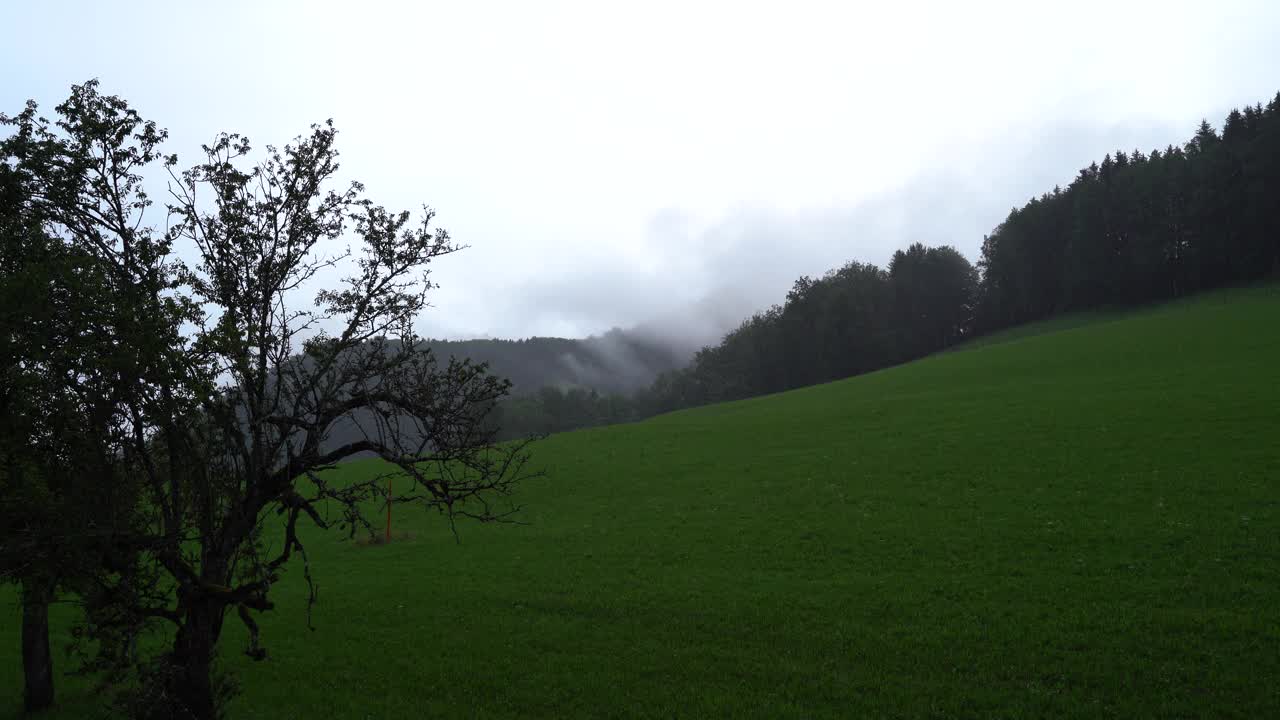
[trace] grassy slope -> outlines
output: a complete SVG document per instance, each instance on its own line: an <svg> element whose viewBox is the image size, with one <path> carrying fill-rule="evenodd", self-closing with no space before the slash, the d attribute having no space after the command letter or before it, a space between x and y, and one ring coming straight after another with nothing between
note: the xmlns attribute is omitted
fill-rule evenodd
<svg viewBox="0 0 1280 720"><path fill-rule="evenodd" d="M1114 320L943 355L848 381L550 438L537 453L552 477L524 491L529 527L463 527L463 544L455 547L438 518L401 511L396 521L417 536L388 547L360 547L321 535L310 543L320 591L315 634L305 630L299 567L277 593L282 605L263 622L270 660L256 666L241 654L244 632L230 620L225 654L245 685L234 718L635 715L1083 717L1278 716L1280 708L1280 287L1212 295ZM17 611L6 608L0 643L11 652L0 676L0 712L17 707ZM94 700L82 686L65 683L60 717L80 717Z"/></svg>

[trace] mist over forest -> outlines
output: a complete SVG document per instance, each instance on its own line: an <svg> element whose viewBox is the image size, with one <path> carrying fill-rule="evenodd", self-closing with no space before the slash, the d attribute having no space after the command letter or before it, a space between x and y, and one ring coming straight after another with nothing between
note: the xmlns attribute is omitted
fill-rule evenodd
<svg viewBox="0 0 1280 720"><path fill-rule="evenodd" d="M855 257L817 277L799 276L781 301L755 310L719 338L695 351L688 366L678 362L686 353L657 354L669 363L596 363L590 372L568 372L571 382L548 382L534 394L530 375L523 392L500 406L504 432L510 437L636 420L666 411L762 395L858 375L929 355L984 334L1066 313L1119 308L1172 299L1220 287L1259 282L1280 275L1280 207L1273 200L1280 195L1280 95L1229 111L1218 130L1206 118L1188 140L1150 149L1118 149L1083 167L1070 182L1044 189L985 234L975 263L950 244L929 247L919 243L894 253L885 267ZM613 357L634 358L636 347L617 332ZM618 366L629 382L600 383L599 370ZM565 354L560 365L585 370L578 357ZM653 372L649 386L634 383L647 374ZM598 349L600 338L582 343Z"/></svg>
<svg viewBox="0 0 1280 720"><path fill-rule="evenodd" d="M511 381L514 395L526 395L544 387L567 389L578 387L605 393L630 393L647 386L660 374L686 365L701 346L687 336L662 335L637 328L629 330L614 329L601 335L578 339L535 337L520 339L426 340L425 344L442 357L466 358L478 363L487 363L493 372Z"/></svg>

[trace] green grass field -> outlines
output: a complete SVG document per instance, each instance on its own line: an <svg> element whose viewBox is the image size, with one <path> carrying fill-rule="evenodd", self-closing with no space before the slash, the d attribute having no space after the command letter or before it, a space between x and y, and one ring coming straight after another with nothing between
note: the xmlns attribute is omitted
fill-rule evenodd
<svg viewBox="0 0 1280 720"><path fill-rule="evenodd" d="M580 717L1280 717L1280 286L1227 292L943 355L851 380L550 438L535 453L551 476L522 490L528 527L461 526L463 544L455 545L440 517L400 510L395 522L414 537L385 546L361 546L313 532L309 546L320 591L312 633L306 627L301 567L294 565L262 627L271 659L257 665L243 655L244 631L229 618L223 654L244 688L232 709L234 718ZM18 616L14 592L6 588L0 642L9 654L0 674L0 713L19 709ZM84 683L62 679L57 718L93 717L100 698ZM352 463L342 473L372 472L368 463Z"/></svg>

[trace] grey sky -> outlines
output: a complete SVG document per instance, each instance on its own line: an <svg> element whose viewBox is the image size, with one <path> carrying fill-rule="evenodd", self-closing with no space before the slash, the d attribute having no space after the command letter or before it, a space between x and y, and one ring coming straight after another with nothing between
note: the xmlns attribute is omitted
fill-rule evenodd
<svg viewBox="0 0 1280 720"><path fill-rule="evenodd" d="M10 2L0 48L0 105L12 113L29 96L51 109L73 84L94 76L172 132L169 148L185 162L218 130L242 131L258 145L284 142L329 116L339 126L345 173L366 183L373 199L396 209L432 205L456 239L473 247L435 267L440 289L420 331L450 337L584 334L660 319L702 333L779 300L793 279L856 259L880 263L909 242L950 243L974 260L982 238L1008 211L1110 150L1159 147L1188 138L1201 116L1217 124L1232 106L1269 99L1280 87L1280 4L1272 2L1007 2L1003 3L490 3L267 2L225 3Z"/></svg>

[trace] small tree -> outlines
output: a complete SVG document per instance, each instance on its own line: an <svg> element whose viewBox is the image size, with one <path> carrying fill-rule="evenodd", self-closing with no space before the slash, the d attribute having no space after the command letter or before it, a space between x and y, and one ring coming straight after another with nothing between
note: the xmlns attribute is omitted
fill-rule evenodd
<svg viewBox="0 0 1280 720"><path fill-rule="evenodd" d="M331 484L321 472L353 454L375 454L409 477L393 501L437 509L449 520L505 521L516 509L508 500L514 484L527 476L527 443L498 446L487 412L510 388L480 365L453 360L443 367L413 332L413 322L427 304L429 263L459 249L426 209L417 221L369 202L358 182L333 190L338 165L333 124L313 126L310 134L250 165L248 139L223 134L205 148L205 161L180 173L174 157L164 158L171 177L168 229L160 234L142 218L150 204L137 169L159 159L157 148L164 135L116 97L101 96L91 82L73 89L56 129L30 111L16 120L17 135L38 139L38 150L27 154L32 176L46 180L41 194L56 232L132 280L124 303L136 310L133 323L120 328L123 338L156 348L128 376L132 385L120 393L121 460L143 480L145 527L120 542L130 550L130 568L104 576L87 630L120 660L133 660L134 638L157 617L174 628L172 649L152 667L150 713L215 717L219 702L212 670L217 645L227 613L234 611L250 630L250 656L265 658L253 613L271 609L270 590L288 561L306 555L297 530L302 521L328 526L318 504L336 506L349 533L372 526L364 510L387 498L383 476L345 485ZM350 275L303 306L298 295L350 253L325 254L348 235L358 242ZM191 246L197 261L181 264L170 250L179 243ZM277 552L265 550L274 536Z"/></svg>

